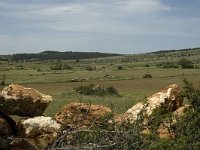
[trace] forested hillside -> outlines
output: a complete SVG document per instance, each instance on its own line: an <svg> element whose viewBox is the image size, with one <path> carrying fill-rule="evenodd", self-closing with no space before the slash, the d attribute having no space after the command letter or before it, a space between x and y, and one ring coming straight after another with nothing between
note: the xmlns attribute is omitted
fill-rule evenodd
<svg viewBox="0 0 200 150"><path fill-rule="evenodd" d="M103 53L95 52L70 52L72 51L66 52L50 51L45 51L40 53L26 54L15 54L11 56L11 58L13 61L26 60L44 60L61 59L63 60L82 59L99 58L102 57L119 56L120 54Z"/></svg>

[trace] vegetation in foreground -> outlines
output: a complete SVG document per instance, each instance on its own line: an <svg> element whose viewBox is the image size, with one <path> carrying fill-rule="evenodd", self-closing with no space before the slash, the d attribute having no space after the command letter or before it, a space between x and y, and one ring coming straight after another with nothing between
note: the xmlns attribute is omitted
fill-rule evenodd
<svg viewBox="0 0 200 150"><path fill-rule="evenodd" d="M139 119L133 124L119 124L115 123L112 119L114 115L112 113L104 117L99 124L88 130L83 130L67 131L53 144L52 148L55 149L63 148L64 149L119 149L141 150L139 149L150 150L155 150L159 149L172 150L176 149L179 150L198 150L200 147L200 132L199 128L200 118L200 89L194 89L191 83L184 81L184 89L181 95L184 99L188 101L191 107L185 111L183 116L178 118L175 124L172 121L170 112L167 113L160 109L155 110L153 116L154 120L150 124L150 131L148 134L144 134L143 122L145 117L141 114L138 115ZM174 135L173 137L169 138L165 138L161 139L158 134L157 130L162 122L168 120L170 124L169 129Z"/></svg>

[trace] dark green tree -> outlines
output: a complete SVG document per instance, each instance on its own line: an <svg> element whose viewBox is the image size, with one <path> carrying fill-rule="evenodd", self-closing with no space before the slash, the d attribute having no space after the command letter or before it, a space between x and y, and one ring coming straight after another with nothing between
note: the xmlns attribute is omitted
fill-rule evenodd
<svg viewBox="0 0 200 150"><path fill-rule="evenodd" d="M186 58L181 58L178 63L179 63L179 64L183 69L188 68L194 68L193 62L189 60Z"/></svg>

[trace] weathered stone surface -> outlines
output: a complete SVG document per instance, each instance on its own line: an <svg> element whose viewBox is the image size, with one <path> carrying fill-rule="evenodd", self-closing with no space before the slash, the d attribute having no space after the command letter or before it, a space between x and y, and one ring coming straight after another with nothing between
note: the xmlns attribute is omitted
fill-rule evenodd
<svg viewBox="0 0 200 150"><path fill-rule="evenodd" d="M55 116L55 119L64 126L66 127L78 129L81 128L87 128L92 126L93 124L98 123L99 119L104 116L108 113L112 112L111 111L110 109L104 106L100 105L91 105L80 103L71 103L62 108Z"/></svg>
<svg viewBox="0 0 200 150"><path fill-rule="evenodd" d="M159 92L152 95L153 96L148 97L146 103L138 103L131 108L129 110L119 117L117 117L116 121L119 122L130 121L128 122L133 123L138 119L138 115L141 113L147 119L151 116L154 110L161 107L165 109L167 109L168 112L172 112L178 108L182 106L183 99L179 96L180 92L180 91L179 87L175 84L172 84Z"/></svg>
<svg viewBox="0 0 200 150"><path fill-rule="evenodd" d="M161 139L166 138L164 139L173 138L174 137L174 133L171 132L170 129L162 124L157 131L160 138L163 138Z"/></svg>
<svg viewBox="0 0 200 150"><path fill-rule="evenodd" d="M21 138L17 138L15 139L10 143L9 150L39 150L36 146L27 139Z"/></svg>
<svg viewBox="0 0 200 150"><path fill-rule="evenodd" d="M24 87L16 84L12 84L7 87L4 88L0 94L0 104L2 105L1 107L1 111L9 115L28 116L37 116L42 115L46 108L52 100L52 97L48 95L43 94L36 90L35 89L27 88Z"/></svg>
<svg viewBox="0 0 200 150"><path fill-rule="evenodd" d="M121 115L119 115L115 117L115 121L120 123L122 121L131 122L129 123L134 123L137 119L139 114L142 110L144 108L144 104L142 103L138 103L131 108L125 113Z"/></svg>
<svg viewBox="0 0 200 150"><path fill-rule="evenodd" d="M176 110L172 113L172 122L167 122L165 121L161 123L157 131L158 131L158 134L160 138L173 138L175 134L170 130L171 126L172 125L176 124L178 118L179 120L180 118L180 117L184 116L186 110L190 108L190 105L186 105L182 106Z"/></svg>
<svg viewBox="0 0 200 150"><path fill-rule="evenodd" d="M23 120L25 119L20 120L18 124L19 128L20 135L24 138L27 138L34 143L35 143L40 150L44 149L56 139L61 129L61 125L59 124L50 117L39 116L41 117L36 117L27 119Z"/></svg>
<svg viewBox="0 0 200 150"><path fill-rule="evenodd" d="M183 106L182 106L173 112L173 116L175 116L180 117L184 115L186 110L190 108L193 108L189 105L185 105Z"/></svg>
<svg viewBox="0 0 200 150"><path fill-rule="evenodd" d="M164 107L170 111L172 112L173 111L177 109L182 106L183 99L181 98L179 94L180 94L180 90L177 84L172 84L159 92L154 94L150 97L147 98L146 108L146 113L149 117L155 109L159 107Z"/></svg>

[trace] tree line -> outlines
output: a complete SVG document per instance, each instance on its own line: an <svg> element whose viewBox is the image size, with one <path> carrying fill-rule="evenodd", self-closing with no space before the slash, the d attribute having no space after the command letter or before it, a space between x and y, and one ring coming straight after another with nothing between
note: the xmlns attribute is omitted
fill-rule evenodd
<svg viewBox="0 0 200 150"><path fill-rule="evenodd" d="M116 56L120 56L120 54L112 53L108 53L90 52L70 52L72 51L67 52L49 51L45 51L40 53L25 54L27 53L21 54L15 54L11 56L11 60L13 61L30 60L51 60L55 59L66 60L72 60L87 59L94 58L107 57Z"/></svg>

